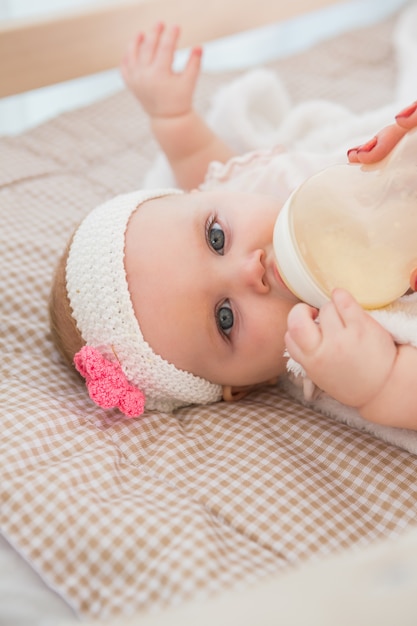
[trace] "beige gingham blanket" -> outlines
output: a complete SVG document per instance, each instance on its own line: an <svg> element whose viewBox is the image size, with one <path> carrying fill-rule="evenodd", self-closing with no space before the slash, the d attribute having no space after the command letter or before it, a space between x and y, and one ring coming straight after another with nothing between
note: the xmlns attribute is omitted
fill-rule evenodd
<svg viewBox="0 0 417 626"><path fill-rule="evenodd" d="M243 586L298 564L352 546L360 548L381 537L396 537L417 520L417 457L359 431L331 421L295 403L274 388L257 393L238 404L184 409L174 414L146 413L140 420L123 420L118 413L94 409L75 375L69 373L52 346L47 323L47 300L53 268L73 227L87 211L110 196L138 187L157 151L144 119L130 95L123 92L82 110L66 114L19 137L0 139L0 283L1 357L0 399L2 427L0 450L1 494L0 519L3 535L80 616L107 618L179 604L188 598L204 597L229 587ZM269 65L282 75L294 100L322 96L365 107L390 99L394 69L390 45L391 21L321 44L314 51ZM199 89L199 106L206 107L209 93L233 76L204 76Z"/></svg>

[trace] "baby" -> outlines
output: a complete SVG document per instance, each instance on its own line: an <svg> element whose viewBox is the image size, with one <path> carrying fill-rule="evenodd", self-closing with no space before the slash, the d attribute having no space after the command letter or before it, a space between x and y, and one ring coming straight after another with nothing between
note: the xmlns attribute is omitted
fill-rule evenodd
<svg viewBox="0 0 417 626"><path fill-rule="evenodd" d="M278 214L291 186L266 194L219 190L198 190L212 161L226 162L234 156L231 150L212 132L192 108L192 98L200 67L201 48L192 49L185 70L176 74L171 69L180 29L157 24L148 35L140 34L130 46L122 65L123 78L149 116L152 130L170 164L179 186L187 191L168 189L137 191L111 200L90 213L78 227L57 269L50 300L51 327L57 347L85 378L91 398L103 408L118 406L127 416L139 416L145 408L169 411L184 405L238 399L258 386L275 381L286 370L285 348L302 366L311 380L334 398L358 409L364 418L384 424L417 429L417 417L413 389L417 368L417 350L409 345L397 346L388 332L369 316L345 290L335 290L329 303L321 308L319 325L314 322L318 311L298 301L281 279L274 263L271 234ZM349 151L351 162L371 162L383 157L415 121L415 109L402 112L394 125L382 131L369 144Z"/></svg>

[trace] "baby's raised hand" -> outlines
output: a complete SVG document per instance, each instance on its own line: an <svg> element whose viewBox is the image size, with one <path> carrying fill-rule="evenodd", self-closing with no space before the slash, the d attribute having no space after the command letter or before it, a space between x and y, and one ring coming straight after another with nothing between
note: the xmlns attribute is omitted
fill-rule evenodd
<svg viewBox="0 0 417 626"><path fill-rule="evenodd" d="M296 305L290 312L288 319L288 328L285 338L286 345L290 356L303 366L311 380L320 388L337 400L345 404L359 408L369 402L380 392L391 372L397 353L395 344L390 334L368 314L363 310L349 293L341 289L337 289L333 292L331 301L325 304L320 311L320 322L316 321L318 311L302 303Z"/></svg>
<svg viewBox="0 0 417 626"><path fill-rule="evenodd" d="M129 46L121 65L121 72L126 85L133 93L151 118L162 118L173 117L186 114L191 110L193 94L200 69L202 50L199 46L192 49L186 66L182 72L174 72L172 66L180 32L178 25L167 28L159 21L148 34L139 33Z"/></svg>

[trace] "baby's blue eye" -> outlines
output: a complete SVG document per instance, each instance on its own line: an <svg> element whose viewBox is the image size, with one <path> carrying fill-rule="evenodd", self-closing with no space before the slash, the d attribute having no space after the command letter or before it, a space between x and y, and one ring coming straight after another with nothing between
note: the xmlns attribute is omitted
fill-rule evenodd
<svg viewBox="0 0 417 626"><path fill-rule="evenodd" d="M233 311L226 301L221 307L219 307L216 313L217 319L217 324L221 332L227 335L231 332L234 322L234 318Z"/></svg>
<svg viewBox="0 0 417 626"><path fill-rule="evenodd" d="M218 253L223 255L223 251L225 243L225 235L223 230L217 222L213 222L208 229L208 242L212 249Z"/></svg>

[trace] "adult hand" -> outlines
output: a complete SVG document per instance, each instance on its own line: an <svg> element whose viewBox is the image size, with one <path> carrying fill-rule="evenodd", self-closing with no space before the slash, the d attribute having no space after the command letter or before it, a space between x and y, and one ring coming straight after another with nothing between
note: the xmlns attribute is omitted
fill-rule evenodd
<svg viewBox="0 0 417 626"><path fill-rule="evenodd" d="M366 143L351 149L348 152L348 158L351 163L371 164L376 163L386 157L405 134L411 130L417 127L417 100L395 116L396 123L388 126L379 131L373 138ZM417 268L411 272L409 284L412 290L417 291Z"/></svg>
<svg viewBox="0 0 417 626"><path fill-rule="evenodd" d="M394 124L389 125L377 133L374 137L364 144L355 147L348 150L348 160L352 163L372 164L382 160L393 148L406 133L417 126L417 101L416 101L396 115Z"/></svg>

